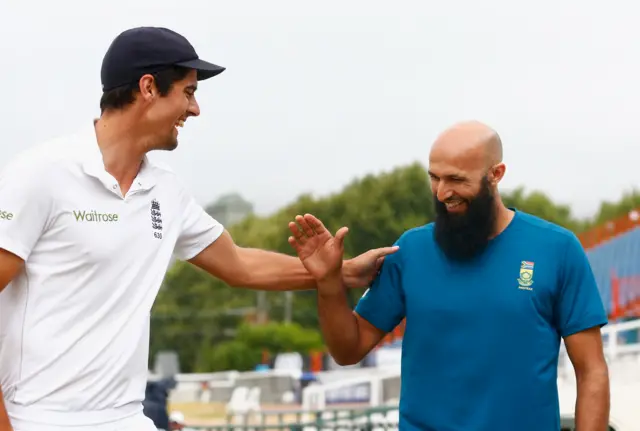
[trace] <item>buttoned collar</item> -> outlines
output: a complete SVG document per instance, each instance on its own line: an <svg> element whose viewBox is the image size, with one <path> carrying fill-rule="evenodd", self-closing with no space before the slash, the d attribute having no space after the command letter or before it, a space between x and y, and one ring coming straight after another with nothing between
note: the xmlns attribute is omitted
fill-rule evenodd
<svg viewBox="0 0 640 431"><path fill-rule="evenodd" d="M86 174L98 179L109 191L123 198L118 181L111 174L106 171L102 154L97 141L94 124L93 123L79 136L82 136L81 143L83 151L79 154L83 170ZM141 167L127 194L131 194L152 189L156 184L156 178L154 174L154 166L147 156L145 155L142 162Z"/></svg>

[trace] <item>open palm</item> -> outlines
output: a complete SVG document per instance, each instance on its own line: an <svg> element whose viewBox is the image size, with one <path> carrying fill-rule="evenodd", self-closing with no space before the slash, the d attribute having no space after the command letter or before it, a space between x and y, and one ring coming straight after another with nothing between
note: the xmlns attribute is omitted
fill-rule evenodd
<svg viewBox="0 0 640 431"><path fill-rule="evenodd" d="M307 214L304 216L297 216L294 222L289 222L289 227L293 236L289 237L288 242L296 251L300 259L307 270L317 281L338 274L342 266L344 250L344 238L348 230L346 227L341 228L334 238L325 227L321 221L311 214Z"/></svg>

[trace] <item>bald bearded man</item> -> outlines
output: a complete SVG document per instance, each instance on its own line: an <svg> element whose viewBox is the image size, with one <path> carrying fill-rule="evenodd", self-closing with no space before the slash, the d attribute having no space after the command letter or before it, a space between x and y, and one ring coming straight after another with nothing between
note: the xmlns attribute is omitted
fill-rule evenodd
<svg viewBox="0 0 640 431"><path fill-rule="evenodd" d="M318 308L322 331L332 356L341 364L356 364L406 317L406 329L403 344L400 414L400 430L491 431L496 430L543 431L560 430L557 372L559 345L563 338L577 377L576 424L579 431L606 431L609 412L609 384L607 367L603 354L600 329L608 321L588 260L576 236L566 229L503 204L497 188L505 173L499 134L477 121L454 125L438 137L429 156L429 172L436 210L435 222L406 231L396 243L400 251L387 257L376 280L351 312L341 277L342 245L347 231L344 227L333 237L313 215L298 216L289 226L293 234L288 240L318 284Z"/></svg>

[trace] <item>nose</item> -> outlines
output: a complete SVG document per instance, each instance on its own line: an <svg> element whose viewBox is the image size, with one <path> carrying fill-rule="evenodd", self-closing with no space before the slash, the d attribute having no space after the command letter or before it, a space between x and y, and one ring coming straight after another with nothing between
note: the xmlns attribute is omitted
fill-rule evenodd
<svg viewBox="0 0 640 431"><path fill-rule="evenodd" d="M444 202L448 199L452 197L453 193L453 192L450 187L447 186L444 181L439 181L437 185L436 194L437 199L442 202Z"/></svg>
<svg viewBox="0 0 640 431"><path fill-rule="evenodd" d="M191 102L188 109L189 115L192 116L196 117L200 115L200 110L199 105L195 98L196 97L194 97Z"/></svg>

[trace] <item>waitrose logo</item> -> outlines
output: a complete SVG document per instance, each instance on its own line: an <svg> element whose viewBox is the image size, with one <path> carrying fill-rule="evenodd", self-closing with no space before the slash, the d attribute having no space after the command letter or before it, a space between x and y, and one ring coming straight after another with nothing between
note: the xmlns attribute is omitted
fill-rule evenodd
<svg viewBox="0 0 640 431"><path fill-rule="evenodd" d="M79 211L74 210L73 214L77 222L95 222L99 223L104 222L109 223L114 222L118 222L119 218L118 214L100 213L94 210L86 211Z"/></svg>
<svg viewBox="0 0 640 431"><path fill-rule="evenodd" d="M13 219L14 215L13 213L6 211L0 209L0 220L7 220L9 221Z"/></svg>

